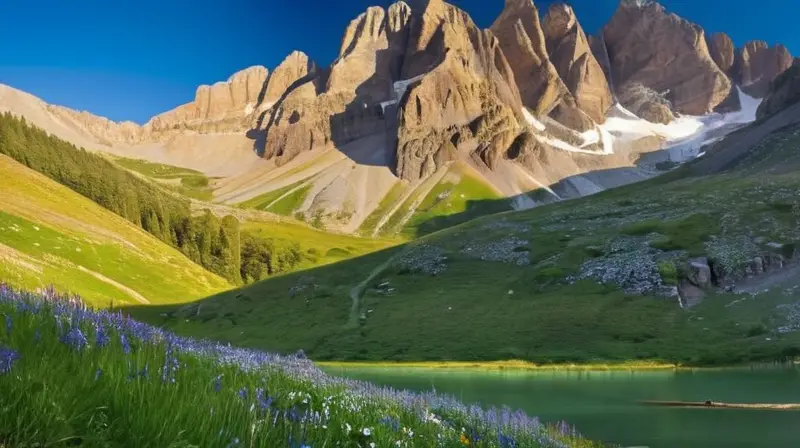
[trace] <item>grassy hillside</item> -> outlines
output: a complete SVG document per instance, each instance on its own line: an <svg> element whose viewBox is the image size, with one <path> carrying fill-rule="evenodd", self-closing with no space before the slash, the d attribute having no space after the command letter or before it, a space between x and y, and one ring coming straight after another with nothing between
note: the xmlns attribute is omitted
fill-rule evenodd
<svg viewBox="0 0 800 448"><path fill-rule="evenodd" d="M398 244L397 240L385 238L380 239L364 238L342 234L336 234L322 231L301 223L293 223L288 221L274 222L265 222L254 221L242 223L242 232L259 238L273 240L280 246L297 245L304 255L304 260L293 270L301 270L341 261L370 253Z"/></svg>
<svg viewBox="0 0 800 448"><path fill-rule="evenodd" d="M537 362L614 362L650 360L689 364L725 364L758 360L780 360L800 354L800 275L792 262L800 236L800 181L794 161L800 141L800 131L788 128L753 147L745 160L720 173L704 177L690 176L691 170L680 170L670 176L576 200L559 203L527 211L485 217L428 236L410 244L293 275L275 278L182 308L163 308L168 317L159 317L155 309L141 315L189 334L202 334L251 346L287 352L302 349L316 359L392 361L522 359ZM699 292L706 297L677 297L675 284L681 281L682 291L697 292L683 286L687 276L687 261L696 256L708 256L715 281L730 280L738 284L738 292L724 293L714 288ZM760 267L780 258L788 267L763 276L754 274L757 259Z"/></svg>
<svg viewBox="0 0 800 448"><path fill-rule="evenodd" d="M462 446L511 448L602 447L579 436L567 423L545 422L508 409L475 409L449 397L391 390L360 382L328 376L299 354L285 357L183 338L109 312L93 313L76 306L2 287L0 291L0 314L4 315L0 340L0 445L12 447L46 446L135 447L223 447L254 446L269 447L380 446L457 448Z"/></svg>
<svg viewBox="0 0 800 448"><path fill-rule="evenodd" d="M116 304L149 302L155 304L188 302L231 287L226 281L204 270L174 249L120 217L84 197L0 154L0 176L3 180L1 190L0 216L0 280L22 287L37 288L53 284L58 290L79 293L92 304L106 306L112 298Z"/></svg>
<svg viewBox="0 0 800 448"><path fill-rule="evenodd" d="M110 156L113 162L122 167L141 174L157 181L163 185L185 196L199 200L208 201L212 200L212 189L210 185L210 179L201 172L189 169L137 159Z"/></svg>

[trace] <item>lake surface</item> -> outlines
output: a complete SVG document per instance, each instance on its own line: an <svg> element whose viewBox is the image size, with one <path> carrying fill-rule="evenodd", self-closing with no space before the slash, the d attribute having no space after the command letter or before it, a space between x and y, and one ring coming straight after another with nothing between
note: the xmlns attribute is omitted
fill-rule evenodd
<svg viewBox="0 0 800 448"><path fill-rule="evenodd" d="M711 409L664 408L642 405L641 400L715 401L739 403L800 403L800 369L763 368L695 371L654 371L574 372L558 371L534 372L496 372L492 371L394 368L337 368L326 368L329 373L402 389L421 391L434 389L438 392L454 396L466 403L479 403L485 406L508 406L552 422L563 420L573 425L586 437L624 446L646 446L652 448L669 448L800 447L800 412Z"/></svg>

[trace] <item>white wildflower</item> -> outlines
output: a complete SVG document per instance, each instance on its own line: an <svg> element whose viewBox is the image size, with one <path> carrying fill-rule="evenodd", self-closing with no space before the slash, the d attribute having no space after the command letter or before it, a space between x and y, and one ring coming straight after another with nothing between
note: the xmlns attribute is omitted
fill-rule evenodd
<svg viewBox="0 0 800 448"><path fill-rule="evenodd" d="M362 434L365 436L369 437L371 434L372 433L370 428L363 428L362 430Z"/></svg>

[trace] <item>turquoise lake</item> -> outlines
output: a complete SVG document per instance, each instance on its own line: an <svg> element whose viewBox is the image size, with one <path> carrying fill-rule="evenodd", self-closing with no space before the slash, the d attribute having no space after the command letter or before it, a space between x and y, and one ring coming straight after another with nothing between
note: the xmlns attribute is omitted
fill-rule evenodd
<svg viewBox="0 0 800 448"><path fill-rule="evenodd" d="M573 425L586 437L626 447L675 448L800 447L800 411L756 411L752 410L665 408L640 404L645 400L715 401L735 403L800 403L800 369L761 368L685 371L599 371L595 372L561 371L524 372L404 368L358 368L326 368L329 373L402 389L421 391L434 389L438 392L454 396L467 404L478 403L484 406L508 406L552 422L564 420Z"/></svg>

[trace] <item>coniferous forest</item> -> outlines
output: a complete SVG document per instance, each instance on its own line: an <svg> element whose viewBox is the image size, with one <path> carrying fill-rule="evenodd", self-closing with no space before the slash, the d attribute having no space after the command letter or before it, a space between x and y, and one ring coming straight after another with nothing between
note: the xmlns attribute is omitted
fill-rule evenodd
<svg viewBox="0 0 800 448"><path fill-rule="evenodd" d="M272 240L254 236L240 230L238 220L231 215L220 219L207 210L199 216L192 215L189 201L174 194L115 165L107 159L77 147L27 123L24 118L17 118L8 112L0 115L0 152L79 193L143 229L160 240L178 249L190 259L235 284L249 283L292 269L303 260L303 254L298 245L278 245Z"/></svg>

